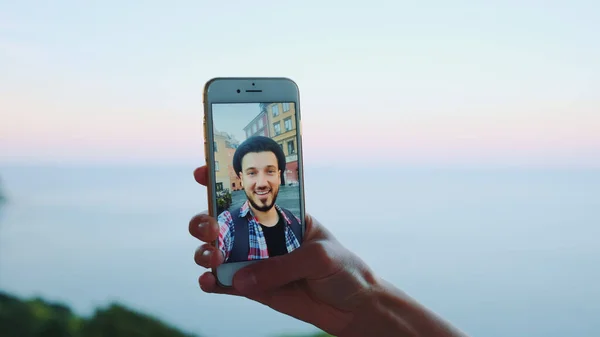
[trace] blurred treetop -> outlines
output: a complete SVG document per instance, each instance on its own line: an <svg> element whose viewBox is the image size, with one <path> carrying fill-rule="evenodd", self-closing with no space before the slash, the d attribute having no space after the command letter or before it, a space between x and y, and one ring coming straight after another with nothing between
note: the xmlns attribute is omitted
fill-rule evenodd
<svg viewBox="0 0 600 337"><path fill-rule="evenodd" d="M84 318L74 314L68 306L57 303L51 303L40 298L36 298L28 300L23 300L4 292L0 291L0 329L2 337L138 337L201 337L195 334L184 332L153 317L136 311L116 303L110 304L106 307L97 309L92 317ZM308 337L330 337L326 334L318 333Z"/></svg>

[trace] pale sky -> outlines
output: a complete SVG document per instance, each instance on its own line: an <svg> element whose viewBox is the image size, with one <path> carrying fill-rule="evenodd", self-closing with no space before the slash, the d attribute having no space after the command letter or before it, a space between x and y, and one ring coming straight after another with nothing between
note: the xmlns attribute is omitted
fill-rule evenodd
<svg viewBox="0 0 600 337"><path fill-rule="evenodd" d="M244 129L261 111L259 103L240 103L236 104L213 104L213 118L214 128L219 131L228 133L236 138L241 143L247 138Z"/></svg>
<svg viewBox="0 0 600 337"><path fill-rule="evenodd" d="M215 76L285 76L296 80L300 89L306 163L370 163L384 161L406 164L557 166L600 167L600 6L598 1L438 1L419 2L379 1L109 1L72 1L34 2L0 0L0 163L196 163L203 158L202 119L202 89L206 81Z"/></svg>

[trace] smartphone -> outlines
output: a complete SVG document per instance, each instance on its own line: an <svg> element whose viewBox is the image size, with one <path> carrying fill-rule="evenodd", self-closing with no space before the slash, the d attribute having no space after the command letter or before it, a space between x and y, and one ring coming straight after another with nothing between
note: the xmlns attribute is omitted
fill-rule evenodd
<svg viewBox="0 0 600 337"><path fill-rule="evenodd" d="M290 253L302 244L305 230L305 217L301 119L298 85L288 78L213 78L206 83L203 96L204 119L205 158L209 173L208 194L209 214L217 219L220 229L219 237L214 243L225 259L223 264L213 270L219 285L231 288L233 276L240 268L263 259Z"/></svg>

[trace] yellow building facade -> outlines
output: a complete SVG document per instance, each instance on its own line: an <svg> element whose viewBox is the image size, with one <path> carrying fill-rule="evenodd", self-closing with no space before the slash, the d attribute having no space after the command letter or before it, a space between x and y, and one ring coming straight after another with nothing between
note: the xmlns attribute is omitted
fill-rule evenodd
<svg viewBox="0 0 600 337"><path fill-rule="evenodd" d="M215 131L214 136L214 147L215 167L216 191L221 191L227 189L231 190L232 184L230 171L231 171L233 156L233 149L238 145L236 140L225 132L221 132Z"/></svg>
<svg viewBox="0 0 600 337"><path fill-rule="evenodd" d="M266 106L269 125L269 136L279 144L286 156L286 163L287 163L285 179L287 183L298 183L298 174L297 153L298 149L297 138L297 128L295 114L295 103L273 103Z"/></svg>

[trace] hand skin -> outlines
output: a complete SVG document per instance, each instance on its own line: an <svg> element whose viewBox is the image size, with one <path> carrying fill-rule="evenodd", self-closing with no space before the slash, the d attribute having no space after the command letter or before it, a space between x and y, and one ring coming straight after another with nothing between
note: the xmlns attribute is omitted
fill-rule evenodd
<svg viewBox="0 0 600 337"><path fill-rule="evenodd" d="M362 260L343 246L315 219L307 213L305 236L301 247L288 254L259 261L238 271L234 276L232 288L219 287L213 273L209 271L200 276L199 283L204 292L242 296L266 305L275 310L311 324L332 335L340 337L435 336L453 337L466 335L452 327L392 285L376 276ZM223 262L223 256L212 243L217 239L219 230L216 219L203 213L193 217L189 223L189 233L205 243L197 249L194 259L197 264L206 268L215 268ZM208 173L205 165L194 171L195 181L206 187L208 180Z"/></svg>

